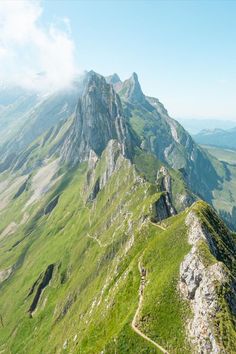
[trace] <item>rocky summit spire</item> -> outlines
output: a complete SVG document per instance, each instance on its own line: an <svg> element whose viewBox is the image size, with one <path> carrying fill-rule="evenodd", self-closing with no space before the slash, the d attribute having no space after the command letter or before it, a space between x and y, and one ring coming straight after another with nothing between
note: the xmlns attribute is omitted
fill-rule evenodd
<svg viewBox="0 0 236 354"><path fill-rule="evenodd" d="M142 91L138 78L138 76L134 71L130 78L124 81L123 83L117 84L114 87L116 91L120 96L123 100L133 105L135 105L142 106L145 110L152 111L154 110L154 107L151 105Z"/></svg>
<svg viewBox="0 0 236 354"><path fill-rule="evenodd" d="M73 164L87 159L91 149L98 155L101 155L110 139L114 139L118 140L122 147L124 154L129 155L131 147L131 142L129 129L124 118L122 106L119 97L114 90L113 86L107 83L104 77L90 70L85 76L81 95L79 98L75 115L74 120L69 133L63 145L62 152L64 160Z"/></svg>
<svg viewBox="0 0 236 354"><path fill-rule="evenodd" d="M113 73L115 74L108 76L105 78L107 82L108 83L114 85L119 84L117 83L121 83L120 77L119 77L117 73Z"/></svg>
<svg viewBox="0 0 236 354"><path fill-rule="evenodd" d="M138 75L134 72L130 78L124 81L122 85L118 91L122 97L122 98L131 103L144 103L146 100L141 88L138 78Z"/></svg>

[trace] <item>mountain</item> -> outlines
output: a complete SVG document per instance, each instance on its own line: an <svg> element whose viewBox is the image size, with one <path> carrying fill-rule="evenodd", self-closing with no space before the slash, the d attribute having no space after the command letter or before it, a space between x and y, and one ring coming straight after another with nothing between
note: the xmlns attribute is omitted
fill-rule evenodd
<svg viewBox="0 0 236 354"><path fill-rule="evenodd" d="M132 143L129 130L123 114L121 102L119 97L116 93L111 85L107 84L106 79L93 72L89 72L84 80L81 95L78 101L75 115L66 140L64 143L63 150L64 157L68 162L72 162L73 164L88 158L90 151L92 150L98 155L102 155L101 154L111 139L116 139L121 145L124 152L128 157L131 153L131 149Z"/></svg>
<svg viewBox="0 0 236 354"><path fill-rule="evenodd" d="M16 89L11 97L11 102L2 106L0 121L0 148L1 156L0 171L3 171L11 166L22 153L25 149L32 145L35 140L44 133L54 128L56 124L62 123L70 117L75 110L79 89L75 84L73 87L60 92L44 94L40 94L21 89L21 90ZM13 89L6 90L12 92ZM0 99L0 104L3 103Z"/></svg>
<svg viewBox="0 0 236 354"><path fill-rule="evenodd" d="M197 134L193 136L194 139L197 143L202 144L220 147L229 149L236 150L236 128L232 128L228 130L219 129L209 130L203 130Z"/></svg>
<svg viewBox="0 0 236 354"><path fill-rule="evenodd" d="M200 118L184 118L178 117L177 120L192 136L198 134L202 130L206 130L219 129L228 130L234 128L236 124L235 121L231 120L227 120L227 118L217 119L210 119L204 118L206 119Z"/></svg>
<svg viewBox="0 0 236 354"><path fill-rule="evenodd" d="M214 206L223 217L226 210L228 217L224 219L230 227L236 228L236 221L233 215L233 209L236 204L236 193L234 184L236 173L236 167L223 162L220 162L195 143L193 139L184 129L180 124L169 116L167 111L158 99L150 97L144 95L139 84L137 74L133 74L130 79L126 80L120 85L118 89L114 86L122 100L125 112L129 119L131 126L141 140L141 148L152 153L159 159L181 173L186 183L193 192Z"/></svg>
<svg viewBox="0 0 236 354"><path fill-rule="evenodd" d="M2 146L0 185L0 349L2 353L160 353L232 353L236 351L236 336L235 315L236 311L235 256L236 247L235 234L227 227L213 208L200 198L200 190L214 192L205 174L211 173L213 181L218 168L228 172L228 189L232 178L226 166L203 151L176 121L172 120L159 100L144 96L136 74L124 82L114 76L107 78L91 71L75 81L71 90L50 94L35 103L19 116L20 121ZM5 110L12 104L5 100ZM14 155L11 160L5 158Z"/></svg>

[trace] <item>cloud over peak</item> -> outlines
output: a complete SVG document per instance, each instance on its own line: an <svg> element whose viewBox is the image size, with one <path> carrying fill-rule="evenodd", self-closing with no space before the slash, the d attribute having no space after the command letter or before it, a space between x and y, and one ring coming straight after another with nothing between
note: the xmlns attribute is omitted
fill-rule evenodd
<svg viewBox="0 0 236 354"><path fill-rule="evenodd" d="M7 1L1 0L0 6L0 80L15 83L29 88L42 90L46 89L59 89L69 84L76 74L75 51L74 43L71 37L69 20L66 18L60 20L60 25L57 21L52 22L47 25L43 25L42 20L43 9L39 1L16 1L18 0Z"/></svg>

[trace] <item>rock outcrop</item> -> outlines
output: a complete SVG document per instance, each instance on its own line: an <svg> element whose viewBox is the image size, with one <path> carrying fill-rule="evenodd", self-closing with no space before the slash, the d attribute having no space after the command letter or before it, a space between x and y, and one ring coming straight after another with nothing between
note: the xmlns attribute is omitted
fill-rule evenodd
<svg viewBox="0 0 236 354"><path fill-rule="evenodd" d="M123 153L123 149L122 144L121 144L116 140L110 140L104 153L106 162L106 167L101 177L100 186L102 189L106 184L107 182L114 172L115 171L121 166L121 162L122 162L124 158Z"/></svg>
<svg viewBox="0 0 236 354"><path fill-rule="evenodd" d="M159 222L167 218L176 214L176 212L173 206L172 205L171 200L168 193L166 192L161 195L161 196L153 205L152 207L153 211L152 221L155 222Z"/></svg>
<svg viewBox="0 0 236 354"><path fill-rule="evenodd" d="M46 215L51 213L53 209L57 206L60 196L61 195L58 195L54 197L47 205L44 210L44 214Z"/></svg>
<svg viewBox="0 0 236 354"><path fill-rule="evenodd" d="M114 139L118 140L121 145L123 154L130 157L132 146L129 129L124 116L121 102L112 85L106 82L105 78L92 71L86 74L83 84L82 92L79 98L73 122L67 137L62 148L62 159L68 163L74 165L78 162L88 160L91 149L96 155L100 156L110 140Z"/></svg>
<svg viewBox="0 0 236 354"><path fill-rule="evenodd" d="M52 278L53 274L54 266L55 266L54 264L50 264L47 268L45 272L41 281L38 286L33 300L30 306L29 311L31 317L33 313L36 309L39 301L41 297L43 291L48 285ZM35 288L39 281L37 280L34 284L29 294L30 295L34 293Z"/></svg>
<svg viewBox="0 0 236 354"><path fill-rule="evenodd" d="M171 183L171 177L166 167L162 166L158 172L157 175L157 183L161 184L160 185L160 189L161 191L165 191L169 193L170 196L172 194Z"/></svg>
<svg viewBox="0 0 236 354"><path fill-rule="evenodd" d="M172 188L171 177L166 167L162 166L158 172L157 175L157 183L159 187L160 191L164 192L162 196L158 202L157 201L156 209L156 213L158 221L166 217L172 216L176 214L177 213L174 206L173 207L172 192ZM158 214L160 214L160 210L164 211L165 210L167 211L160 217L162 218L158 217Z"/></svg>
<svg viewBox="0 0 236 354"><path fill-rule="evenodd" d="M175 120L170 117L168 112L158 99L145 96L142 91L136 74L134 73L129 79L124 81L118 88L114 85L122 100L127 115L130 119L131 125L141 140L141 145L143 149L155 154L157 158L181 173L186 183L193 193L211 203L214 196L212 191L218 188L222 181L218 173L213 160L205 152L202 148L197 145L187 131Z"/></svg>
<svg viewBox="0 0 236 354"><path fill-rule="evenodd" d="M90 202L94 200L99 192L107 183L110 178L114 172L118 170L122 163L125 157L123 155L123 149L121 144L116 140L111 139L103 153L105 163L104 164L105 168L101 171L101 175L95 179L94 169L96 165L97 161L97 155L92 151L90 151L90 156L88 161L88 165L87 180L88 184L93 184L87 201Z"/></svg>
<svg viewBox="0 0 236 354"><path fill-rule="evenodd" d="M122 81L121 81L119 76L117 75L119 74L113 73L115 74L106 77L107 84L108 83L114 85L116 85L120 83L122 83Z"/></svg>
<svg viewBox="0 0 236 354"><path fill-rule="evenodd" d="M209 231L204 228L198 216L191 210L186 219L186 224L188 228L188 240L192 248L183 261L180 268L180 277L179 288L182 295L185 299L189 301L193 313L193 317L189 321L187 325L187 333L193 348L193 352L205 354L215 353L227 353L227 351L219 338L215 324L216 314L222 310L220 305L218 292L219 288L223 288L229 280L229 272L224 263L220 262L213 256L217 254L216 244L214 242L214 238ZM207 265L199 250L199 246L201 242L205 243L212 255L212 260ZM231 296L231 302L235 304L236 298L236 293L232 291Z"/></svg>
<svg viewBox="0 0 236 354"><path fill-rule="evenodd" d="M117 84L113 85L115 89L123 99L132 105L139 105L137 106L143 105L147 111L154 111L155 109L149 102L142 91L141 86L138 79L138 75L134 72L129 79L128 79L121 83Z"/></svg>
<svg viewBox="0 0 236 354"><path fill-rule="evenodd" d="M9 278L12 272L12 267L5 269L0 271L0 284Z"/></svg>

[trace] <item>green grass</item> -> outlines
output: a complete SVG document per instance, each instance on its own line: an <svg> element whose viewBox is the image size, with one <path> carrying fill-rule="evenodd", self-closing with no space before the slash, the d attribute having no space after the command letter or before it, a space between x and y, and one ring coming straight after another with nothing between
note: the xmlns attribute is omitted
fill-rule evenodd
<svg viewBox="0 0 236 354"><path fill-rule="evenodd" d="M159 343L165 348L172 353L189 353L190 349L186 341L185 325L190 313L187 303L181 300L177 291L179 278L179 270L180 264L183 260L184 256L189 252L190 246L187 241L186 230L184 222L184 214L170 219L167 231L157 232L156 227L152 226L150 232L154 233L155 237L144 252L143 263L147 270L148 278L148 284L145 291L141 323L144 333L149 333L152 339Z"/></svg>
<svg viewBox="0 0 236 354"><path fill-rule="evenodd" d="M236 164L236 151L228 149L221 148L212 146L205 145L201 145L202 147L212 155L221 161L228 162L226 163L232 164Z"/></svg>
<svg viewBox="0 0 236 354"><path fill-rule="evenodd" d="M138 291L140 283L138 264L140 257L148 273L148 281L145 291L140 323L143 332L172 353L190 353L185 334L185 324L190 312L187 304L181 300L177 288L180 264L189 251L184 220L186 216L185 212L165 221L168 228L164 231L150 224L151 206L161 195L150 181L160 166L149 157L143 165L143 170L150 180L139 180L137 170L141 165L140 161L135 167L125 160L120 163L120 167L111 177L93 202L87 202L95 181L105 173L107 154L106 150L93 172L90 185L87 185L87 164L85 163L64 176L56 186L37 203L30 208L30 220L13 235L0 242L1 247L0 270L15 263L14 274L0 286L0 313L3 317L4 327L0 329L0 350L6 349L6 353L20 353L44 354L62 351L63 345L68 340L68 347L62 352L69 353L99 353L103 350L107 353L158 353L157 349L136 334L130 326L138 304ZM27 297L33 284L52 262L55 266L52 279L48 287L44 289L32 319L28 312L35 293ZM16 200L9 205L5 215L9 212L7 223L10 219L21 220L21 209L29 197L30 192L26 191ZM59 202L50 214L44 215L42 211L51 199L59 193ZM197 204L196 210L204 210L206 219L208 210L204 205ZM224 231L224 226L217 224L217 218L214 225ZM18 239L23 240L16 246L11 248Z"/></svg>
<svg viewBox="0 0 236 354"><path fill-rule="evenodd" d="M1 330L0 348L7 348L13 353L51 353L62 349L64 341L68 340L68 352L97 353L104 349L112 353L116 347L121 351L127 353L138 351L145 353L157 352L153 346L137 336L131 329L131 324L138 302L138 292L140 280L137 264L139 255L161 234L161 230L148 225L142 227L143 217L149 215L150 207L160 196L149 182L142 182L136 179L137 174L132 166L124 160L120 168L110 179L93 203L86 203L93 185L86 186L87 165L83 164L69 176L65 177L52 191L31 208L31 218L27 225L23 226L16 234L2 241L0 269L10 264L17 264L14 274L0 288L0 309L5 325ZM39 276L45 271L48 265L52 263L56 265L50 285L44 290L33 318L29 317L28 311L34 295L27 297L30 289ZM7 209L13 219L20 219L21 209L29 196L27 190ZM51 214L44 215L40 212L57 193L61 195L58 204ZM106 167L106 151L94 172L94 181L103 174ZM10 248L18 238L23 240L9 252ZM87 235L100 239L101 248L96 240ZM72 341L75 335L79 336L76 342ZM164 341L167 346L168 340L167 336ZM146 300L148 304L148 287ZM155 337L151 331L150 336Z"/></svg>
<svg viewBox="0 0 236 354"><path fill-rule="evenodd" d="M218 301L220 309L216 315L215 324L215 330L218 335L218 340L222 348L225 348L228 353L236 353L236 321L235 317L232 313L229 308L229 304L227 300L232 294L231 284L228 283L223 287L218 284L217 289L218 297Z"/></svg>

